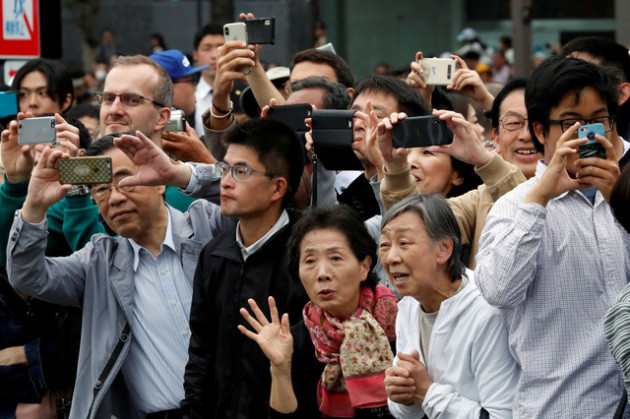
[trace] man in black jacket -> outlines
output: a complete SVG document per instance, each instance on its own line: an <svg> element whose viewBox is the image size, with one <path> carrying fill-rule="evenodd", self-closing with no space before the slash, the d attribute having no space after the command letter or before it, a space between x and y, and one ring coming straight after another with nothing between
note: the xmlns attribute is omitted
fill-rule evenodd
<svg viewBox="0 0 630 419"><path fill-rule="evenodd" d="M291 227L300 215L285 209L298 187L304 163L301 142L289 127L270 118L245 123L233 128L226 137L227 151L223 162L216 163L217 173L221 175L221 209L223 214L240 218L236 229L218 236L207 245L200 258L195 277L190 321L192 334L185 377L186 398L181 405L194 417L237 418L263 417L268 408L270 387L269 362L256 344L245 337L236 328L242 322L239 309L246 306L249 298L255 299L268 314L267 297L273 294L281 312L289 312L292 319L301 319L301 310L308 299L299 280L291 276L288 271L286 246Z"/></svg>

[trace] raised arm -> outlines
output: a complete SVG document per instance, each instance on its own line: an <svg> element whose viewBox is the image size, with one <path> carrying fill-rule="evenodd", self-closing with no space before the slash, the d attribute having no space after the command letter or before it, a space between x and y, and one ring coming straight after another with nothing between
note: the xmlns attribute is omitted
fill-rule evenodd
<svg viewBox="0 0 630 419"><path fill-rule="evenodd" d="M274 297L269 297L269 303L271 318L270 323L253 299L249 299L248 302L255 318L251 316L245 308L240 309L241 314L247 322L254 329L254 333L241 325L237 327L243 334L257 343L270 361L270 370L272 378L270 400L270 407L280 413L288 414L297 411L298 402L294 392L291 377L291 362L293 351L293 338L290 328L288 313L284 314L280 320Z"/></svg>

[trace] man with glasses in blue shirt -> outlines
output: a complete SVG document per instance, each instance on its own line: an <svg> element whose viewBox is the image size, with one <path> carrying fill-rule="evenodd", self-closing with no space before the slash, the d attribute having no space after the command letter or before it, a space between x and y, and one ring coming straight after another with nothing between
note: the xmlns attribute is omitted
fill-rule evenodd
<svg viewBox="0 0 630 419"><path fill-rule="evenodd" d="M627 284L630 270L626 234L615 222L608 204L612 187L619 173L618 161L622 156L624 147L614 129L614 117L618 109L618 82L609 72L586 61L556 56L547 59L530 76L525 95L529 128L536 148L545 156L538 164L535 176L498 200L490 211L480 242L476 272L477 284L487 301L501 310L509 328L510 351L523 370L515 396L513 413L516 418L576 416L583 417L612 417L623 389L621 376L604 340L603 319L615 297ZM593 123L603 123L606 136L594 136L605 150L605 158L596 157L580 158L578 148L588 140L578 138L578 127Z"/></svg>

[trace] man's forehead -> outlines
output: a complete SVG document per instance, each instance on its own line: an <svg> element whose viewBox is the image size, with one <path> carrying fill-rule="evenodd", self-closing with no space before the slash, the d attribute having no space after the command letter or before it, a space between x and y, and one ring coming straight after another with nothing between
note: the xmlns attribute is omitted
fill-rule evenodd
<svg viewBox="0 0 630 419"><path fill-rule="evenodd" d="M338 82L338 79L334 69L329 65L325 63L317 63L309 61L303 61L296 64L291 71L290 76L290 81L301 81L308 78L315 77L325 77L334 82Z"/></svg>
<svg viewBox="0 0 630 419"><path fill-rule="evenodd" d="M499 111L500 115L502 115L510 112L519 114L526 113L525 94L525 89L518 89L511 92L507 95L505 97L501 103Z"/></svg>
<svg viewBox="0 0 630 419"><path fill-rule="evenodd" d="M200 42L199 46L217 45L219 46L224 44L224 37L223 35L215 34L209 34L204 36Z"/></svg>
<svg viewBox="0 0 630 419"><path fill-rule="evenodd" d="M157 84L159 76L155 70L150 66L146 64L133 64L129 65L121 65L113 67L109 72L106 77L104 85L104 90L110 92L115 92L115 90L122 87L126 88L130 87L139 88L148 88L149 92L153 90Z"/></svg>
<svg viewBox="0 0 630 419"><path fill-rule="evenodd" d="M254 148L247 145L241 144L229 144L227 148L226 153L224 157L224 161L230 165L241 164L245 164L251 167L263 165L262 164L259 159L258 154Z"/></svg>
<svg viewBox="0 0 630 419"><path fill-rule="evenodd" d="M364 111L366 111L367 101L371 101L372 105L375 110L380 110L388 113L398 111L398 102L396 98L393 94L377 91L366 90L357 95L354 100L352 106L353 109L358 109Z"/></svg>

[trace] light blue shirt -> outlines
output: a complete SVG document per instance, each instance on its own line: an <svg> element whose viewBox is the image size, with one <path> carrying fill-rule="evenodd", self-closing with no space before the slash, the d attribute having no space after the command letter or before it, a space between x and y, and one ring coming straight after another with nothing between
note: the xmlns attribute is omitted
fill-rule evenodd
<svg viewBox="0 0 630 419"><path fill-rule="evenodd" d="M129 238L134 253L133 266L135 274L135 285L133 319L131 325L133 338L130 351L121 370L133 401L139 410L148 413L178 408L184 396L183 380L185 367L188 359L188 347L190 336L189 321L192 296L192 278L187 278L184 272L173 241L170 213L166 233L160 253L156 259L149 251Z"/></svg>

